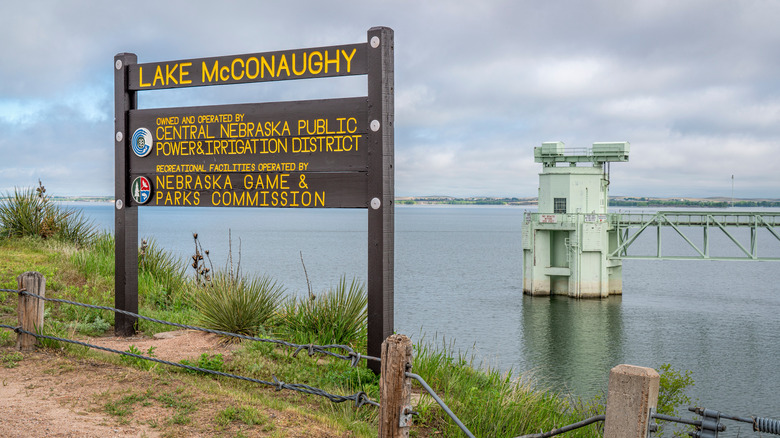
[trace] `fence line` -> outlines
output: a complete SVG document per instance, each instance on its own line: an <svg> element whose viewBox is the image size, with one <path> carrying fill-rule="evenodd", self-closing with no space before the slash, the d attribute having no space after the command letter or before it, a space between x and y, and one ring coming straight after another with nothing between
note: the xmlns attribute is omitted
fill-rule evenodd
<svg viewBox="0 0 780 438"><path fill-rule="evenodd" d="M385 360L397 360L397 357L385 358L387 340L383 346L383 358L361 355L348 346L335 344L321 346L312 344L306 345L296 344L280 340L260 338L161 320L106 306L98 306L61 299L50 298L21 289L0 289L0 292L17 293L20 297L27 296L41 300L101 310L113 311L157 323L188 329L260 342L267 342L296 349L294 356L305 349L310 356L316 353L322 353L339 359L351 361L353 368L362 359L380 361ZM274 387L278 390L286 389L324 397L335 403L354 401L356 407L361 407L366 404L379 407L384 406L369 399L363 391L348 396L333 395L321 389L301 384L290 384L280 381L273 375L273 382L250 378L145 356L64 338L38 334L20 327L0 325L0 327L14 330L17 334L24 334L40 338L80 345L104 351L181 368L247 381ZM413 413L407 400L392 397L391 406L386 407L385 417L392 417L393 421L387 421L380 417L380 437L397 437L408 436ZM402 376L410 381L399 384L409 389L406 393L411 394L411 379L417 380L422 386L452 419L467 437L475 438L474 434L470 431L422 377L408 371L412 364L408 364ZM549 437L585 426L594 422L589 419L542 434L527 435L519 438ZM337 348L346 351L346 355L337 354L326 349ZM383 386L388 387L396 384L396 382L383 381ZM401 335L408 342L408 338Z"/></svg>
<svg viewBox="0 0 780 438"><path fill-rule="evenodd" d="M360 407L366 404L380 406L377 402L370 400L365 393L361 391L349 396L344 396L331 394L321 389L302 384L290 384L280 381L273 375L274 382L272 382L194 366L164 360L109 348L70 339L39 334L25 330L20 327L14 327L14 331L18 333L22 333L30 335L40 339L47 339L55 341L70 343L121 355L132 357L162 364L215 375L271 386L276 388L276 390L287 389L295 391L324 397L335 403L339 403L351 400L355 402L355 407ZM9 328L9 326L2 325L2 327Z"/></svg>
<svg viewBox="0 0 780 438"><path fill-rule="evenodd" d="M359 391L349 396L337 395L309 385L284 383L272 375L272 382L164 360L109 348L70 339L40 334L22 327L22 314L19 326L0 324L0 328L14 330L17 334L73 344L189 370L241 380L273 387L278 391L284 389L324 397L334 403L353 401L356 409L367 404L382 408L380 416L380 437L407 437L413 413L408 399L411 392L411 379L417 380L468 438L475 438L473 434L451 410L422 377L411 372L411 352L407 352L405 357L388 346L390 341L410 343L408 337L401 335L393 335L382 344L382 358L359 354L347 345L333 344L326 345L296 344L281 340L255 337L161 320L106 306L97 306L68 300L51 298L36 294L23 289L20 284L20 290L0 289L0 292L13 293L35 299L115 312L161 324L209 333L260 342L264 342L295 349L293 356L304 350L311 356L318 353L350 362L353 368L363 359L382 362L383 366L390 363L406 364L399 381L387 377L383 367L382 386L387 388L393 386L404 395L392 394L388 397L389 407L369 399L365 392ZM658 390L658 373L651 369L620 364L610 372L610 395L614 381L616 385L623 385L621 397L633 398L629 404L624 399L612 404L608 393L607 414L596 416L546 432L520 436L515 438L548 438L602 421L619 416L629 418L638 412L648 420L639 424L628 424L632 429L630 436L644 438L658 430L657 424L648 421L655 419L694 425L698 431L692 436L717 438L718 432L726 429L719 421L721 418L750 423L755 431L780 435L780 421L767 418L731 416L714 410L701 408L688 408L705 418L701 420L688 420L654 413ZM609 432L606 426L604 438L619 437L628 437L627 428L613 427ZM334 353L329 349L342 349L346 354ZM634 393L624 392L629 386ZM625 383L626 379L633 381L629 384Z"/></svg>
<svg viewBox="0 0 780 438"><path fill-rule="evenodd" d="M378 361L381 359L372 356L359 354L350 347L346 345L336 344L322 345L306 344L296 344L281 340L262 338L183 324L156 319L127 311L107 306L101 306L82 303L63 299L59 299L42 296L24 290L0 289L0 292L6 292L29 296L40 300L74 305L86 308L109 311L123 314L152 322L181 328L248 340L259 342L271 343L296 349L294 356L304 350L308 352L309 356L319 353L335 357L339 359L351 361L353 368L362 359ZM329 349L338 349L345 350L348 354L342 355L327 350Z"/></svg>
<svg viewBox="0 0 780 438"><path fill-rule="evenodd" d="M315 387L307 385L281 382L272 374L273 382L178 363L109 348L71 339L40 334L20 326L12 326L0 323L0 328L11 329L19 335L27 335L40 339L46 339L78 345L107 352L200 372L261 384L274 387L277 391L285 389L324 397L335 403L341 403L347 401L354 401L356 407L361 407L366 404L380 406L377 402L369 399L365 392L361 391L348 396L336 395ZM217 330L160 320L106 306L97 306L68 300L51 298L36 294L21 288L17 290L11 289L0 289L0 292L4 292L17 294L21 297L28 296L39 300L74 305L87 308L109 311L113 311L157 323L215 334L239 338L259 342L265 342L296 349L293 354L294 358L300 351L307 351L310 357L318 353L349 361L354 368L361 359L372 360L381 360L375 357L359 354L347 345L334 344L324 345L306 344L296 344L281 340L261 338ZM348 353L344 356L327 349L342 349Z"/></svg>

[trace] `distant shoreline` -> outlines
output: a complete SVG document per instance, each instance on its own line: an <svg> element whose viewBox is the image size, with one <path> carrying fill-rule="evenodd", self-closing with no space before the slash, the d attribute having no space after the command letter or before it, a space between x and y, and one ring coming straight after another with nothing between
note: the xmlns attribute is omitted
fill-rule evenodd
<svg viewBox="0 0 780 438"><path fill-rule="evenodd" d="M731 198L717 197L704 198L682 197L669 198L613 196L608 204L612 207L688 207L709 208L746 207L780 207L780 199L764 198L733 198L733 204ZM421 196L417 197L395 197L396 205L494 205L537 206L537 197L462 197L440 196ZM114 197L110 196L51 196L50 200L62 202L113 202Z"/></svg>
<svg viewBox="0 0 780 438"><path fill-rule="evenodd" d="M780 207L780 199L767 199L763 198L751 199L734 199L732 204L731 198L677 198L630 197L616 196L610 198L609 207L688 207L709 208L746 207ZM538 204L537 197L529 198L474 197L461 198L442 196L431 196L427 197L396 197L396 204L401 205L505 205L534 206Z"/></svg>

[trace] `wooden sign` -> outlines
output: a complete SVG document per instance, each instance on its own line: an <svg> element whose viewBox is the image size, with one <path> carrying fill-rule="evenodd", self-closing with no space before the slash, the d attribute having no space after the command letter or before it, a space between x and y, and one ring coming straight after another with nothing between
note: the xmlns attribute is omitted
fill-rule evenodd
<svg viewBox="0 0 780 438"><path fill-rule="evenodd" d="M139 206L197 207L320 208L365 208L368 213L368 355L380 357L382 341L393 332L394 215L394 115L393 30L378 26L368 31L366 43L138 64L136 54L124 53L115 56L115 158L116 308L137 313L137 278L138 210ZM287 102L272 102L194 107L137 109L137 91L342 76L366 75L367 95L363 97ZM117 335L132 335L137 319L117 313L115 329Z"/></svg>

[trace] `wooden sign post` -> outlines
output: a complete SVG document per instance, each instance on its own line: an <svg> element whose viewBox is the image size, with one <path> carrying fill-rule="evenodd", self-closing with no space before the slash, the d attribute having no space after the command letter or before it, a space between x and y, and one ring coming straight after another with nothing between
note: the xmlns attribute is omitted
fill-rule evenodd
<svg viewBox="0 0 780 438"><path fill-rule="evenodd" d="M115 162L116 308L137 313L138 206L314 208L363 208L368 210L368 355L380 357L382 341L393 332L394 216L394 86L393 60L394 38L392 28L378 27L368 30L366 43L228 56L138 64L136 54L121 53L115 56ZM174 108L138 109L137 92L173 88L330 77L360 75L367 76L367 95L363 97L289 102L277 102ZM133 335L137 319L116 313L115 333L120 336Z"/></svg>

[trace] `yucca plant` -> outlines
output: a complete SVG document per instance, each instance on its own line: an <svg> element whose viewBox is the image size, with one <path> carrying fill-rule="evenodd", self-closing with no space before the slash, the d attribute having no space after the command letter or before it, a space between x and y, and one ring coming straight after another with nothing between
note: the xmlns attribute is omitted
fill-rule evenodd
<svg viewBox="0 0 780 438"><path fill-rule="evenodd" d="M232 274L224 271L217 271L211 276L209 281L204 284L190 283L190 290L195 294L195 305L200 315L200 323L207 328L252 336L256 336L268 328L281 303L284 288L267 276L253 276L249 278Z"/></svg>
<svg viewBox="0 0 780 438"><path fill-rule="evenodd" d="M312 343L321 345L330 344L344 344L359 348L366 344L367 318L367 297L364 283L355 278L348 284L346 278L342 276L336 288L328 290L318 296L311 294L300 299L292 298L285 302L280 313L280 330L283 335L294 342L303 343Z"/></svg>
<svg viewBox="0 0 780 438"><path fill-rule="evenodd" d="M92 222L85 218L82 212L73 209L63 208L52 202L45 193L47 189L39 182L39 187L35 189L30 188L24 189L15 188L13 194L7 193L4 200L0 200L0 235L6 237L20 237L35 236L43 238L55 238L73 243L82 246L88 243L95 233L95 228Z"/></svg>

